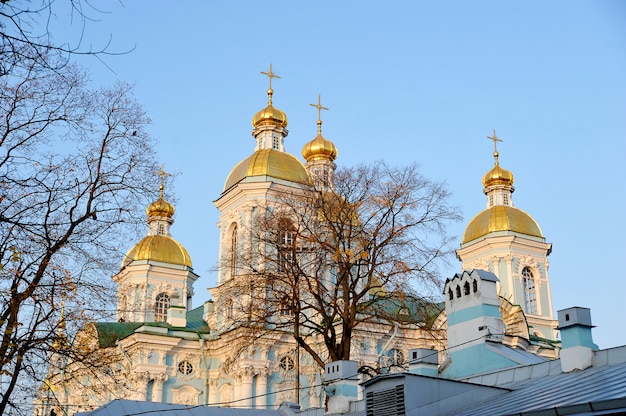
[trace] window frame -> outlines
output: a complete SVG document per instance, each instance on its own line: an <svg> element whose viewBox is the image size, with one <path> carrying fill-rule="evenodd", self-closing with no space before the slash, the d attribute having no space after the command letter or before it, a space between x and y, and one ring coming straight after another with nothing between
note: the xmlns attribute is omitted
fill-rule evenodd
<svg viewBox="0 0 626 416"><path fill-rule="evenodd" d="M154 318L155 322L167 322L167 312L171 304L171 300L170 295L164 292L160 292L155 298L154 313Z"/></svg>
<svg viewBox="0 0 626 416"><path fill-rule="evenodd" d="M526 265L522 270L521 274L522 276L522 283L524 294L524 300L525 310L527 314L535 315L539 315L538 308L538 301L536 280L533 272L531 268Z"/></svg>

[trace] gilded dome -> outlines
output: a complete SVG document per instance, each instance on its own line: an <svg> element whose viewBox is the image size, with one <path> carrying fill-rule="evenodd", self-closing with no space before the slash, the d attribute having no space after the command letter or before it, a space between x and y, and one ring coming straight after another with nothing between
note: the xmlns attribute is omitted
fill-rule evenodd
<svg viewBox="0 0 626 416"><path fill-rule="evenodd" d="M304 145L302 152L304 158L308 162L319 160L328 160L333 161L337 158L338 150L336 146L330 141L324 138L320 132L316 138Z"/></svg>
<svg viewBox="0 0 626 416"><path fill-rule="evenodd" d="M192 268L192 261L186 249L179 243L171 237L159 235L149 235L145 237L130 250L128 252L122 261L121 270L135 260L149 260L185 266Z"/></svg>
<svg viewBox="0 0 626 416"><path fill-rule="evenodd" d="M161 197L159 199L151 203L146 209L147 218L160 216L169 218L173 217L175 211L174 206L169 203Z"/></svg>
<svg viewBox="0 0 626 416"><path fill-rule="evenodd" d="M542 238L543 236L540 227L530 215L523 211L514 207L502 205L497 205L484 210L473 218L466 227L462 242L463 244L493 232L504 231L509 231Z"/></svg>
<svg viewBox="0 0 626 416"><path fill-rule="evenodd" d="M224 192L247 177L269 176L275 178L303 184L310 184L310 179L308 173L302 163L295 157L288 153L279 151L272 149L263 149L257 151L242 161L233 168L226 181L224 187Z"/></svg>
<svg viewBox="0 0 626 416"><path fill-rule="evenodd" d="M485 187L488 187L494 185L505 185L512 186L514 182L513 174L509 171L500 167L499 164L497 164L483 176L482 182Z"/></svg>
<svg viewBox="0 0 626 416"><path fill-rule="evenodd" d="M282 111L276 108L269 102L268 106L255 114L252 120L252 124L254 128L264 125L275 125L284 128L288 125L288 120L286 114Z"/></svg>

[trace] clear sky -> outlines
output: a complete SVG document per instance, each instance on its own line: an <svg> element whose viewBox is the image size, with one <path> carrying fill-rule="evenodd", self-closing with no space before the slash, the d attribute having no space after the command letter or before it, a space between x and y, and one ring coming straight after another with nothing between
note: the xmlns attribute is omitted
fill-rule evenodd
<svg viewBox="0 0 626 416"><path fill-rule="evenodd" d="M446 181L466 219L450 228L459 245L466 223L485 207L481 176L493 166L493 143L486 138L495 128L503 143L499 143L500 165L515 174L514 204L534 217L553 246L549 268L554 311L575 305L591 308L596 343L602 348L626 344L626 325L623 321L626 286L623 264L626 254L626 2L620 1L362 1L215 1L175 2L90 0L102 13L86 9L93 18L82 37L84 46L98 48L110 41L109 51L130 53L119 56L80 59L90 68L95 85L109 85L117 79L136 84L136 95L152 119L151 133L159 141L158 152L167 171L180 173L175 182L176 212L172 235L188 249L200 278L195 285L195 306L209 298L206 288L216 285L215 267L218 255L218 213L212 202L219 197L230 169L253 152L251 117L266 105L267 78L259 73L268 70L270 62L281 79L274 81L274 104L289 116L287 151L301 158L302 145L315 137L317 110L309 105L321 94L322 104L331 110L322 113L324 136L339 147L339 167L380 159L399 165L418 161L427 177ZM51 23L57 41L77 44L80 31L60 12ZM460 262L444 273L450 277L460 269Z"/></svg>

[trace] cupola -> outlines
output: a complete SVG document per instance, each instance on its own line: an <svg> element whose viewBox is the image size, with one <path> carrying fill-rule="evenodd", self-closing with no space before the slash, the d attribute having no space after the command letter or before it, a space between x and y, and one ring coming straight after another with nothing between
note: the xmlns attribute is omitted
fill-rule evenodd
<svg viewBox="0 0 626 416"><path fill-rule="evenodd" d="M320 100L322 96L318 95L318 104L309 104L318 109L317 132L317 136L312 140L304 145L302 150L302 154L306 161L308 162L320 160L334 161L338 155L338 149L331 141L324 138L322 134L322 129L321 110L328 110L328 108L321 106Z"/></svg>
<svg viewBox="0 0 626 416"><path fill-rule="evenodd" d="M514 177L512 173L499 165L499 153L497 149L497 142L501 142L494 129L493 136L487 137L494 142L494 167L483 176L482 181L487 199L486 209L477 215L468 223L462 240L463 244L495 232L513 232L544 239L539 225L529 214L515 207L512 200Z"/></svg>
<svg viewBox="0 0 626 416"><path fill-rule="evenodd" d="M286 114L282 111L276 108L272 105L272 101L273 91L271 87L267 92L268 98L268 105L263 109L258 112L254 115L252 120L252 124L255 129L261 126L266 125L272 125L277 126L282 128L286 128L288 121Z"/></svg>
<svg viewBox="0 0 626 416"><path fill-rule="evenodd" d="M151 203L146 209L146 213L148 218L153 217L163 217L172 218L174 214L175 210L173 205L163 199L162 194L159 199Z"/></svg>
<svg viewBox="0 0 626 416"><path fill-rule="evenodd" d="M499 166L499 154L496 150L494 153L495 165L492 169L487 172L483 177L482 182L485 188L496 185L501 185L512 186L514 182L513 174L509 171Z"/></svg>
<svg viewBox="0 0 626 416"><path fill-rule="evenodd" d="M192 264L191 259L185 247L171 237L170 228L174 221L173 217L175 210L174 206L164 199L164 185L163 180L168 174L162 169L158 173L162 179L159 190L159 198L146 207L147 221L149 227L147 235L143 239L127 252L123 260L120 268L123 269L131 263L135 261L145 260L178 265L192 268Z"/></svg>
<svg viewBox="0 0 626 416"><path fill-rule="evenodd" d="M318 100L317 104L309 104L313 107L317 108L318 112L317 125L317 136L312 140L304 145L302 150L302 154L306 161L306 167L317 188L328 191L334 187L334 171L336 168L334 161L338 155L338 150L334 143L323 137L322 132L321 110L329 110L321 105L321 95L318 95Z"/></svg>
<svg viewBox="0 0 626 416"><path fill-rule="evenodd" d="M284 112L275 108L272 103L273 96L272 79L281 77L273 73L271 64L268 72L260 72L269 77L268 102L266 107L254 115L252 122L254 128L252 134L256 141L255 152L240 162L232 169L225 182L223 192L227 192L234 186L245 179L252 181L266 181L270 178L278 179L301 184L310 185L310 179L307 171L301 161L285 151L284 140L288 133L287 128L287 117Z"/></svg>

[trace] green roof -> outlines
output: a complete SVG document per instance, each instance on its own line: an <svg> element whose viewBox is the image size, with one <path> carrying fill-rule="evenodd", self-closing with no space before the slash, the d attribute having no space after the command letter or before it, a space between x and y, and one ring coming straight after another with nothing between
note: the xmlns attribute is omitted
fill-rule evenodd
<svg viewBox="0 0 626 416"><path fill-rule="evenodd" d="M420 297L405 293L396 292L379 296L375 296L363 305L361 312L373 315L381 319L391 320L408 323L423 324L429 328L444 309L444 302L434 302L429 299Z"/></svg>
<svg viewBox="0 0 626 416"><path fill-rule="evenodd" d="M106 348L115 346L117 340L123 339L132 334L135 330L144 324L135 322L131 323L123 322L99 322L95 324L98 336L99 348Z"/></svg>
<svg viewBox="0 0 626 416"><path fill-rule="evenodd" d="M207 322L203 320L204 310L204 305L198 307L193 309L186 314L187 323L186 330L190 330L195 332L206 333L210 332Z"/></svg>
<svg viewBox="0 0 626 416"><path fill-rule="evenodd" d="M185 328L175 328L163 322L98 322L94 324L98 334L99 348L106 348L115 346L117 341L125 338L133 334L140 327L145 326L158 327L172 329L179 331L207 334L210 332L207 322L203 320L204 307L200 306L186 313L186 317L187 323Z"/></svg>

